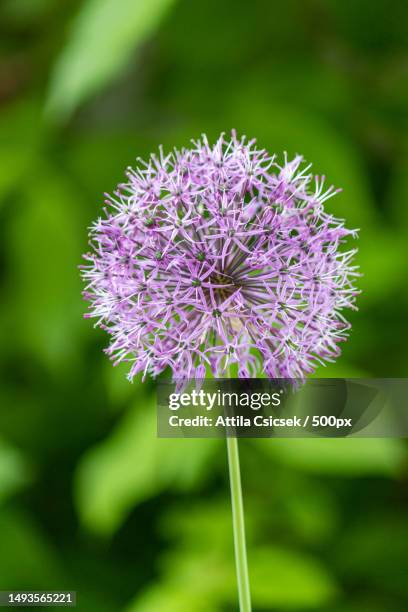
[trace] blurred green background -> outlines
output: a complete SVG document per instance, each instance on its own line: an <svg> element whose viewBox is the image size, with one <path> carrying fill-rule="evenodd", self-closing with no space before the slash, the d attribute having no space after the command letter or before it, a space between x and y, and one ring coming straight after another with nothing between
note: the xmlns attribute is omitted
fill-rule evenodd
<svg viewBox="0 0 408 612"><path fill-rule="evenodd" d="M77 267L87 246L87 227L100 211L104 194L122 180L125 167L159 146L186 146L203 131L211 138L234 127L275 152L303 153L316 170L345 191L328 203L328 209L361 230L359 262L362 269L360 311L352 315L353 331L337 364L317 373L323 376L405 376L407 371L408 102L408 5L400 0L245 2L241 0L2 0L0 7L0 256L2 261L0 431L0 589L77 589L79 612L230 612L237 609L225 448L220 440L156 440L153 384L127 384L124 368L112 368L102 351L107 338L81 317L84 310ZM403 440L248 440L241 442L253 600L255 611L400 612L408 610L407 448Z"/></svg>

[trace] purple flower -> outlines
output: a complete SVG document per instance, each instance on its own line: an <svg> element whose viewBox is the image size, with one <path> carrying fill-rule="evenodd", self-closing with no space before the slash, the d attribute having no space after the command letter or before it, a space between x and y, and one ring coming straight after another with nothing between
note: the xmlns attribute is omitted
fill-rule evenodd
<svg viewBox="0 0 408 612"><path fill-rule="evenodd" d="M332 187L324 191L324 177L312 176L299 155L289 162L286 153L282 164L266 151L255 148L255 140L238 139L234 131L228 142L222 134L213 147L204 136L189 149L151 156L148 162L138 159L138 167L127 171L128 182L107 199L104 217L97 220L90 233L92 251L85 256L89 264L82 267L82 275L87 284L84 294L90 305L89 316L112 336L107 352L115 362L130 361L130 380L138 373L157 375L169 366L175 377L204 377L208 367L216 377L225 375L234 363L239 377L252 377L263 373L270 377L295 378L313 372L317 365L335 359L340 353L339 342L346 339L350 326L342 314L343 308L353 308L357 292L352 282L359 274L352 262L356 249L344 250L342 246L348 236L356 237L357 231L346 229L343 221L326 212L322 204L338 192Z"/></svg>

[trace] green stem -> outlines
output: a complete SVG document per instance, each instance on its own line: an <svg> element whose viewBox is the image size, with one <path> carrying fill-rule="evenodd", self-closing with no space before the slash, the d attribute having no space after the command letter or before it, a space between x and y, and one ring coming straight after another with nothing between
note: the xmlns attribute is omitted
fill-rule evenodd
<svg viewBox="0 0 408 612"><path fill-rule="evenodd" d="M251 612L251 604L247 557L245 535L244 513L240 470L238 446L238 440L234 437L227 437L227 446L229 471L231 491L232 513L236 567L239 598L240 612Z"/></svg>

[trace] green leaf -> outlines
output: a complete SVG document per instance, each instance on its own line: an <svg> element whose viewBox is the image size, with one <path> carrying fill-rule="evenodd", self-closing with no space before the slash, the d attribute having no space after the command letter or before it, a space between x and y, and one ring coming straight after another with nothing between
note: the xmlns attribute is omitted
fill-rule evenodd
<svg viewBox="0 0 408 612"><path fill-rule="evenodd" d="M404 444L401 440L381 438L375 439L358 438L336 439L299 439L281 439L257 440L256 444L267 454L288 465L304 471L321 474L358 477L369 475L397 476L400 472L406 458L406 449Z"/></svg>
<svg viewBox="0 0 408 612"><path fill-rule="evenodd" d="M305 478L303 475L294 479L292 473L292 479L289 475L283 476L286 487L281 486L282 492L280 502L281 510L284 514L285 524L288 524L295 535L297 542L305 542L313 544L327 540L338 527L339 519L337 508L329 487L323 487L317 479Z"/></svg>
<svg viewBox="0 0 408 612"><path fill-rule="evenodd" d="M406 204L408 197L408 179L407 175L408 159L407 154L399 156L395 161L395 166L393 170L386 199L387 208L397 229L401 230L405 233L408 229L408 207ZM405 151L407 150L408 138L405 138L404 147Z"/></svg>
<svg viewBox="0 0 408 612"><path fill-rule="evenodd" d="M208 611L224 609L225 602L235 607L237 603L237 591L232 549L220 556L213 552L209 541L205 549L200 551L182 550L168 554L164 575L159 584L153 586L134 601L126 612L158 612L163 609L168 610L191 610ZM252 601L257 610L269 610L276 607L287 609L300 609L320 606L329 603L336 595L338 590L334 580L319 562L311 556L281 547L266 546L249 551L249 563ZM166 597L170 598L169 606L165 605Z"/></svg>
<svg viewBox="0 0 408 612"><path fill-rule="evenodd" d="M175 586L171 585L157 585L145 591L140 598L138 598L127 607L124 612L164 612L190 612L194 609L194 612L219 612L219 607L213 603L204 601L202 595L198 595L198 590L194 593L190 590L188 590L182 585Z"/></svg>
<svg viewBox="0 0 408 612"><path fill-rule="evenodd" d="M135 387L142 383L139 382L140 376L135 379L131 385L128 380L127 375L129 371L129 364L125 362L122 362L114 366L110 360L106 359L103 361L102 370L103 378L105 382L107 396L115 409L121 405L129 403L135 394Z"/></svg>
<svg viewBox="0 0 408 612"><path fill-rule="evenodd" d="M127 612L156 612L167 595L171 598L170 610L180 595L180 610L184 610L187 601L194 610L205 604L209 610L222 610L227 603L235 609L237 597L230 504L224 496L220 501L202 502L195 506L180 504L165 513L161 532L175 544L160 557L161 578L131 604ZM248 539L249 570L254 607L261 610L278 607L303 608L325 604L336 594L337 588L333 579L317 560L310 556L288 548L267 545L268 533L250 512L245 513ZM263 543L261 547L252 546L255 540ZM254 539L254 529L258 533Z"/></svg>
<svg viewBox="0 0 408 612"><path fill-rule="evenodd" d="M7 589L14 590L21 589L23 584L25 589L37 589L46 590L61 589L66 585L57 552L48 540L46 536L27 515L16 511L11 512L3 510L0 514L0 538L3 554L0 555L0 589Z"/></svg>
<svg viewBox="0 0 408 612"><path fill-rule="evenodd" d="M356 283L362 294L358 299L357 304L362 308L380 300L396 291L406 291L406 264L407 260L406 253L407 248L405 235L395 231L393 232L384 227L380 230L368 231L362 231L361 238L357 243L359 250L357 260L362 276Z"/></svg>
<svg viewBox="0 0 408 612"><path fill-rule="evenodd" d="M318 561L312 557L296 551L292 551L282 547L270 546L256 549L249 556L251 589L253 602L257 609L269 610L276 607L285 609L317 607L327 604L337 595L338 589L332 577Z"/></svg>
<svg viewBox="0 0 408 612"><path fill-rule="evenodd" d="M38 104L31 100L24 100L24 102L3 108L0 117L0 202L26 184L27 175L38 153L40 130L41 132L40 109Z"/></svg>
<svg viewBox="0 0 408 612"><path fill-rule="evenodd" d="M317 367L316 371L311 376L311 378L366 378L370 377L370 373L367 371L359 368L340 357L335 363L327 363Z"/></svg>
<svg viewBox="0 0 408 612"><path fill-rule="evenodd" d="M22 178L30 160L31 152L28 148L24 146L19 142L15 142L12 144L4 144L0 143L0 165L1 169L0 180L0 199L2 200L18 183Z"/></svg>
<svg viewBox="0 0 408 612"><path fill-rule="evenodd" d="M49 11L56 4L57 0L3 0L1 8L1 17L6 19L14 25L12 26L29 23L32 28L34 22L46 18L47 11Z"/></svg>
<svg viewBox="0 0 408 612"><path fill-rule="evenodd" d="M57 60L52 77L47 105L48 114L57 119L65 119L85 100L108 84L123 68L134 49L146 40L154 30L174 0L88 0L82 4L79 14L73 24L70 37Z"/></svg>
<svg viewBox="0 0 408 612"><path fill-rule="evenodd" d="M21 453L14 447L4 440L0 439L0 503L5 500L28 483L30 479L30 471L27 463Z"/></svg>
<svg viewBox="0 0 408 612"><path fill-rule="evenodd" d="M387 592L392 592L407 599L408 593L408 585L405 571L400 571L408 554L408 527L404 513L395 512L391 514L383 512L362 517L356 516L354 520L343 533L343 537L337 543L335 554L336 565L340 567L342 575L360 584L370 584Z"/></svg>
<svg viewBox="0 0 408 612"><path fill-rule="evenodd" d="M63 366L65 370L81 357L77 341L81 327L86 328L81 316L82 303L80 297L81 289L78 266L81 262L80 223L80 210L81 200L69 181L51 166L38 166L35 176L31 178L22 197L21 207L17 207L12 220L9 235L8 255L13 265L12 284L5 297L13 341L17 338L24 350L38 355L50 369Z"/></svg>
<svg viewBox="0 0 408 612"><path fill-rule="evenodd" d="M134 506L170 487L177 490L189 490L201 482L206 475L207 463L213 456L219 440L173 439L158 439L156 432L156 413L153 396L147 398L142 395L136 405L126 413L110 437L97 447L88 452L80 463L76 481L76 495L78 509L82 520L89 529L106 534L113 532L123 521Z"/></svg>
<svg viewBox="0 0 408 612"><path fill-rule="evenodd" d="M230 599L236 600L236 584L234 572L233 555L229 564L227 555L220 555L213 545L209 546L208 542L215 543L212 538L208 537L204 547L199 550L177 549L165 554L160 561L164 569L160 582L147 589L141 596L137 597L126 612L158 612L162 610L170 610L176 612L195 610L199 612L217 612L220 608L220 603ZM199 522L195 529L202 529ZM165 598L169 598L168 603Z"/></svg>

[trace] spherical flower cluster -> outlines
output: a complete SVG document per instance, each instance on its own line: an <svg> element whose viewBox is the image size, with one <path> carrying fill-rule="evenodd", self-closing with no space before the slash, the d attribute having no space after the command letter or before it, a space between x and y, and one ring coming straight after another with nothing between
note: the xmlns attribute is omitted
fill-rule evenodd
<svg viewBox="0 0 408 612"><path fill-rule="evenodd" d="M254 377L263 373L269 377L295 378L313 372L317 365L335 359L340 353L338 343L346 338L350 326L342 314L343 308L353 308L357 292L352 283L358 274L352 262L355 250L345 250L342 246L348 236L356 237L356 231L346 229L343 221L326 212L323 203L337 192L332 186L324 192L324 177L314 177L302 163L301 155L289 161L285 153L283 163L233 132L230 141L221 136L212 147L205 136L190 148L151 156L148 161L138 160L138 167L127 171L127 180L108 200L103 216L91 228L91 251L85 257L89 265L82 266L82 275L86 282L85 298L91 303L88 317L96 317L96 323L111 335L111 342L106 351L115 362L130 361L130 380L138 373L157 375L168 367L176 378L203 378L207 370L219 378L233 371L240 377Z"/></svg>

